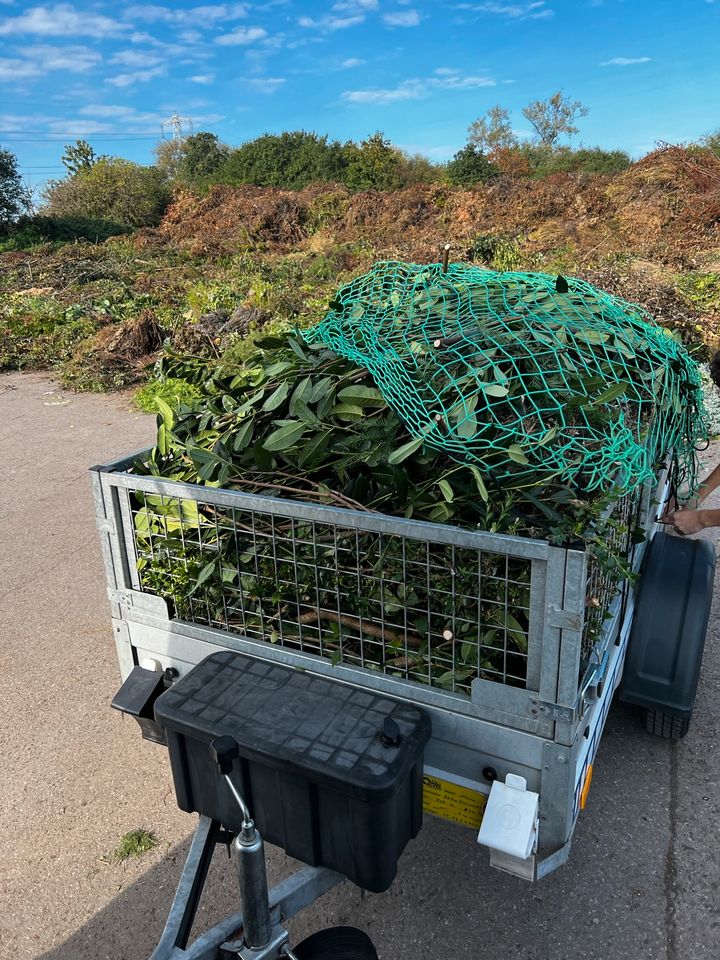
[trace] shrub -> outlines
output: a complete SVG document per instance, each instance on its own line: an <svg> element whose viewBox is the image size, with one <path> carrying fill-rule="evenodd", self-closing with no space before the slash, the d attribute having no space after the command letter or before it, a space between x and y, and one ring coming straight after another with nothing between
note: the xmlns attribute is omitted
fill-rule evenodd
<svg viewBox="0 0 720 960"><path fill-rule="evenodd" d="M520 249L516 241L509 238L491 234L480 234L473 241L468 253L471 260L488 264L494 269L500 271L508 271L517 270L523 261Z"/></svg>
<svg viewBox="0 0 720 960"><path fill-rule="evenodd" d="M232 185L245 184L279 187L289 189L300 189L318 181L342 181L346 165L342 145L337 141L328 141L328 137L302 131L294 131L276 135L266 134L242 145L229 153L227 158L211 177L213 181Z"/></svg>
<svg viewBox="0 0 720 960"><path fill-rule="evenodd" d="M26 216L21 218L9 228L5 239L0 240L0 252L24 250L46 243L64 243L82 239L96 244L111 237L127 232L128 227L107 220L82 217L54 217L37 215L32 217Z"/></svg>
<svg viewBox="0 0 720 960"><path fill-rule="evenodd" d="M383 191L397 189L402 186L402 170L403 156L380 131L362 141L360 145L353 143L346 144L344 151L347 167L344 177L345 184L352 190L365 190L374 189Z"/></svg>
<svg viewBox="0 0 720 960"><path fill-rule="evenodd" d="M468 144L458 152L448 164L446 169L448 180L453 184L463 186L471 186L478 183L484 183L496 177L499 172L498 167L488 159L482 151L472 144Z"/></svg>
<svg viewBox="0 0 720 960"><path fill-rule="evenodd" d="M92 167L60 181L52 181L45 193L45 213L51 217L89 218L123 225L133 228L158 224L170 199L170 192L162 173L156 167L145 167L120 158L103 158L94 163Z"/></svg>

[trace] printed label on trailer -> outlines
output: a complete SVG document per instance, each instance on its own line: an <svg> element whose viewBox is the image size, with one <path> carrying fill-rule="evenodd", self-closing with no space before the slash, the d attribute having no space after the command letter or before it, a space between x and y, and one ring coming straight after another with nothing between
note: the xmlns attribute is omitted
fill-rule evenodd
<svg viewBox="0 0 720 960"><path fill-rule="evenodd" d="M423 778L423 807L425 812L474 828L480 827L488 797L483 793L438 777L426 774Z"/></svg>

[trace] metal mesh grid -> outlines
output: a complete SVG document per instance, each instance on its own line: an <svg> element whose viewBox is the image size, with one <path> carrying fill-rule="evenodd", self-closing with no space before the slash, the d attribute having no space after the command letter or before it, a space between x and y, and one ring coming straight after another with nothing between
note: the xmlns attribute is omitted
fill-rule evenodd
<svg viewBox="0 0 720 960"><path fill-rule="evenodd" d="M333 662L359 666L468 695L472 678L479 677L516 686L526 686L532 560L492 552L324 522L135 491L132 515L140 588L168 599L177 618L325 657Z"/></svg>
<svg viewBox="0 0 720 960"><path fill-rule="evenodd" d="M582 645L582 664L583 670L591 661L611 605L618 593L619 587L618 580L602 567L595 557L590 554L588 558L588 572L585 609L585 620ZM603 525L603 533L605 541L612 553L625 557L629 557L633 548L633 533L638 517L638 510L641 493L635 491L619 499L614 505L607 519L613 521Z"/></svg>

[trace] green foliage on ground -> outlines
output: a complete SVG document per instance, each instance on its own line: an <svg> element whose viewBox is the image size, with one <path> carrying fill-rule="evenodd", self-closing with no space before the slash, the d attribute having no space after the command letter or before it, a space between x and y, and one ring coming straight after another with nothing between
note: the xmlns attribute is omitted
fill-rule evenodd
<svg viewBox="0 0 720 960"><path fill-rule="evenodd" d="M6 231L6 235L0 239L0 252L27 250L45 244L61 244L81 240L97 243L129 231L127 226L104 219L94 219L87 217L59 216L55 217L40 215L22 217Z"/></svg>
<svg viewBox="0 0 720 960"><path fill-rule="evenodd" d="M117 862L122 862L130 858L138 858L158 845L158 841L154 833L143 828L139 828L129 832L122 837L117 846L110 856L110 860Z"/></svg>
<svg viewBox="0 0 720 960"><path fill-rule="evenodd" d="M683 297L693 306L703 311L715 311L720 310L720 273L692 271L678 277L678 287Z"/></svg>
<svg viewBox="0 0 720 960"><path fill-rule="evenodd" d="M135 396L135 402L140 409L150 413L160 413L160 408L158 400L175 407L183 405L189 407L202 396L200 389L182 378L169 377L164 379L154 379L138 390Z"/></svg>

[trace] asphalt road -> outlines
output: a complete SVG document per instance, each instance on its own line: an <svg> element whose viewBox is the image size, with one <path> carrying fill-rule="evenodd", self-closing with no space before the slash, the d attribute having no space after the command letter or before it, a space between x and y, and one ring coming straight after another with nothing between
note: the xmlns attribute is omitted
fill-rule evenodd
<svg viewBox="0 0 720 960"><path fill-rule="evenodd" d="M0 442L4 478L0 510L0 960L145 960L161 930L194 826L193 818L176 810L165 750L141 740L136 725L108 708L119 681L86 467L142 447L152 441L153 419L132 411L127 398L66 394L44 376L6 375L0 377ZM710 629L694 723L686 740L674 745L646 735L638 717L614 706L599 753L588 805L579 822L569 864L535 886L491 870L471 831L430 819L402 858L397 881L385 895L364 895L349 884L336 888L292 923L294 941L323 926L348 923L364 928L375 940L382 960L499 956L516 960L646 960L715 960L720 954L720 662L718 590ZM211 871L207 903L197 923L206 924L236 908L234 878L221 856ZM122 834L141 826L154 831L161 844L138 860L118 864L109 857ZM293 864L278 850L269 855L270 881L290 873Z"/></svg>

